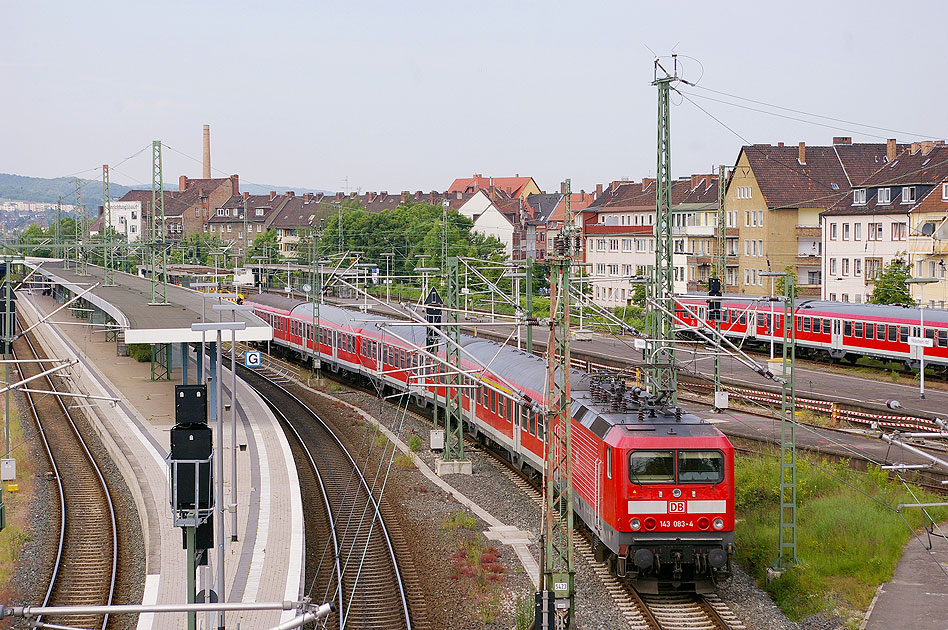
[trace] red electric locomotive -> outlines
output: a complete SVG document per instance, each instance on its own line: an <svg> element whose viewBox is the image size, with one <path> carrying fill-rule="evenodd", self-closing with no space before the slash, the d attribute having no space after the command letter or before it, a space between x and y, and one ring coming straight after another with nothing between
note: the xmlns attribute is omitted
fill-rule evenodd
<svg viewBox="0 0 948 630"><path fill-rule="evenodd" d="M642 591L689 590L708 593L719 579L729 576L734 544L734 484L733 447L719 430L697 416L656 404L646 393L613 376L588 374L572 369L572 474L575 512L593 538L597 558L610 561L618 575L631 578ZM244 301L274 328L274 341L283 351L305 361L318 356L324 367L348 373L410 394L421 405L444 405L445 388L426 384L424 374L431 361L418 349L427 345L424 326L386 326L394 320L321 304L317 323L312 303L264 293ZM462 335L462 369L478 376L479 387L462 390L462 410L467 432L503 451L515 465L539 475L544 463L547 427L536 401L545 399L546 368L543 359L495 342Z"/></svg>

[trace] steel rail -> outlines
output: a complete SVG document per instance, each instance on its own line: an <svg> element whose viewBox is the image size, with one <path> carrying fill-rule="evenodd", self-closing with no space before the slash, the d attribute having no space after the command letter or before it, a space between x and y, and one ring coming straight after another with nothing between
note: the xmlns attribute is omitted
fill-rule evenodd
<svg viewBox="0 0 948 630"><path fill-rule="evenodd" d="M361 469L335 432L329 427L327 423L304 402L280 384L273 381L258 372L254 375L264 380L283 395L292 400L304 410L331 438L344 455L357 475L358 480L370 503L374 515L373 519L378 521L388 555L393 567L395 582L397 584L399 597L406 626L409 630L413 627L408 607L408 600L402 576L399 568L390 534L381 513L379 505ZM278 401L273 401L266 391L253 387L271 405L276 405ZM344 609L340 609L340 623L343 624ZM341 580L338 585L339 590L344 590ZM351 588L354 595L356 584Z"/></svg>
<svg viewBox="0 0 948 630"><path fill-rule="evenodd" d="M114 502L99 465L95 460L74 421L68 408L59 396L55 396L57 402L83 451L86 460L95 474L102 489L103 496L108 507L112 548L111 571L106 604L111 604L115 593L118 561L118 532ZM56 478L60 499L61 518L60 533L56 558L51 579L43 600L43 606L48 606L59 577L65 548L67 515L66 495L60 470L52 451L32 393L25 392L30 404L31 411L39 429ZM34 358L40 357L29 335L24 332L21 336L26 342ZM109 620L109 615L105 613L100 629L105 630ZM45 378L51 389L56 389L48 375ZM11 349L15 358L17 353ZM41 622L41 616L36 620Z"/></svg>

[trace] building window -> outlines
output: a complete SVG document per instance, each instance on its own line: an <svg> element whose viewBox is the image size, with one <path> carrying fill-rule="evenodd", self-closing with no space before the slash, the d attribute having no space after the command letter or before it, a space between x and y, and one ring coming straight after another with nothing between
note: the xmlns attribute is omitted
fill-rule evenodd
<svg viewBox="0 0 948 630"><path fill-rule="evenodd" d="M902 188L901 197L901 201L903 204L914 203L916 199L916 190L914 186L907 186Z"/></svg>
<svg viewBox="0 0 948 630"><path fill-rule="evenodd" d="M834 275L835 276L837 272L837 259L835 258L830 258L830 275Z"/></svg>
<svg viewBox="0 0 948 630"><path fill-rule="evenodd" d="M752 199L752 186L737 186L737 199Z"/></svg>
<svg viewBox="0 0 948 630"><path fill-rule="evenodd" d="M906 240L907 236L907 223L903 222L893 222L891 225L891 235L893 241L902 241Z"/></svg>
<svg viewBox="0 0 948 630"><path fill-rule="evenodd" d="M943 183L942 186L942 199L944 200L948 200L948 183Z"/></svg>
<svg viewBox="0 0 948 630"><path fill-rule="evenodd" d="M835 222L830 224L830 240L837 240L837 222L836 224Z"/></svg>
<svg viewBox="0 0 948 630"><path fill-rule="evenodd" d="M609 250L613 252L619 251L619 239L610 239Z"/></svg>
<svg viewBox="0 0 948 630"><path fill-rule="evenodd" d="M843 233L842 240L846 241L850 240L850 224L848 223L843 223L843 229L842 227Z"/></svg>
<svg viewBox="0 0 948 630"><path fill-rule="evenodd" d="M200 210L199 208L195 208L194 212L194 216L197 218L201 217L200 216Z"/></svg>
<svg viewBox="0 0 948 630"><path fill-rule="evenodd" d="M855 223L853 226L853 241L862 241L862 234L861 223Z"/></svg>
<svg viewBox="0 0 948 630"><path fill-rule="evenodd" d="M889 204L891 201L891 188L879 188L877 194L877 204Z"/></svg>
<svg viewBox="0 0 948 630"><path fill-rule="evenodd" d="M134 234L137 232L137 228L136 225L130 225L130 231L133 235Z"/></svg>
<svg viewBox="0 0 948 630"><path fill-rule="evenodd" d="M858 277L862 275L862 260L857 258L853 260L853 275Z"/></svg>
<svg viewBox="0 0 948 630"><path fill-rule="evenodd" d="M261 224L259 224L256 226L256 230L258 233L261 232Z"/></svg>
<svg viewBox="0 0 948 630"><path fill-rule="evenodd" d="M868 240L873 241L879 241L883 240L883 223L868 223Z"/></svg>
<svg viewBox="0 0 948 630"><path fill-rule="evenodd" d="M604 252L606 249L606 240L604 239L598 239L597 242L597 251Z"/></svg>
<svg viewBox="0 0 948 630"><path fill-rule="evenodd" d="M232 232L232 227L234 227L230 224L228 224L227 227L227 232Z"/></svg>
<svg viewBox="0 0 948 630"><path fill-rule="evenodd" d="M865 205L867 196L866 193L866 189L855 189L853 192L853 203L856 205Z"/></svg>
<svg viewBox="0 0 948 630"><path fill-rule="evenodd" d="M256 208L255 211L255 215L258 217L262 217L264 214L264 209L262 208Z"/></svg>
<svg viewBox="0 0 948 630"><path fill-rule="evenodd" d="M850 259L846 258L842 258L842 275L844 276L848 276L849 274L849 263Z"/></svg>
<svg viewBox="0 0 948 630"><path fill-rule="evenodd" d="M633 239L622 239L622 252L629 252L633 251Z"/></svg>
<svg viewBox="0 0 948 630"><path fill-rule="evenodd" d="M882 260L878 258L865 258L865 276L866 280L874 280L880 272L882 267Z"/></svg>

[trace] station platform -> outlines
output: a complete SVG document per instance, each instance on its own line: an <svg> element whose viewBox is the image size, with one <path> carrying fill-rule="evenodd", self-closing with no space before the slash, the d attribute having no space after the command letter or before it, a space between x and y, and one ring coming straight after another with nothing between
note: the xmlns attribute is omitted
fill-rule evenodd
<svg viewBox="0 0 948 630"><path fill-rule="evenodd" d="M66 308L33 330L51 357L79 359L80 364L73 369L71 382L85 393L120 399L116 406L102 401L72 403L83 408L128 484L138 509L146 549L143 604L182 603L186 601L186 553L183 547L182 530L173 526L167 463L171 428L174 424L174 385L184 378L196 383L198 354L194 352L181 353L188 360L169 366L168 380L153 380L148 365L117 354L117 345L98 328L86 325ZM262 400L241 379L237 379L237 529L233 530L231 513L224 511L226 602L296 601L304 591L304 538L302 504L292 453L278 422ZM192 341L190 324L201 319L202 296L186 289L168 286L169 306L147 306L151 281L116 273L120 287L96 287L88 300L125 327L126 342L133 331L153 331L140 342L153 344L154 334L164 334L165 343ZM293 611L258 611L227 614L226 627L268 628L284 622L296 615ZM60 307L61 299L20 291L17 310L30 323ZM49 279L80 291L102 278L102 270L90 267L91 276L80 277L56 264L44 263L42 269ZM161 630L187 627L186 614L140 614L137 626L140 630ZM224 412L224 504L230 503L232 485L230 431L230 413ZM217 570L216 549L210 549L208 570L198 570L198 589L214 587L213 572ZM233 403L229 370L222 370L223 404ZM269 336L269 327L258 321L247 321L251 337ZM211 615L198 615L199 627L213 628Z"/></svg>
<svg viewBox="0 0 948 630"><path fill-rule="evenodd" d="M201 343L203 333L190 330L192 324L204 321L236 320L245 322L247 328L236 332L237 341L266 341L272 338L270 327L251 313L238 311L225 314L213 310L213 305L221 301L216 294L203 293L175 285L167 285L167 304L151 304L152 295L151 280L118 271L114 273L115 286L105 286L105 269L92 265L87 265L88 275L80 275L74 264L67 268L62 260L42 260L27 259L23 264L29 269L36 271L31 281L34 285L42 279L74 295L99 284L81 298L107 315L123 329L126 343ZM230 331L226 331L226 339L230 340Z"/></svg>

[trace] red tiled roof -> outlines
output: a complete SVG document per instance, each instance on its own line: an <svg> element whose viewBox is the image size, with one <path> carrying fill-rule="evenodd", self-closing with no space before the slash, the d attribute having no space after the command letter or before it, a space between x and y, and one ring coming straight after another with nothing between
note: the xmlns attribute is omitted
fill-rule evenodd
<svg viewBox="0 0 948 630"><path fill-rule="evenodd" d="M742 147L741 153L745 155L752 169L758 185L769 208L794 207L828 207L837 201L840 195L839 191L848 189L849 180L834 146L805 146L805 163L799 162L799 146L773 146L765 143ZM885 144L881 148L884 155Z"/></svg>
<svg viewBox="0 0 948 630"><path fill-rule="evenodd" d="M501 190L513 197L520 194L526 185L533 181L531 177L486 177L479 175L469 178L459 178L454 181L447 191L448 193L459 192L471 192L481 189L488 189L492 186L497 190Z"/></svg>
<svg viewBox="0 0 948 630"><path fill-rule="evenodd" d="M862 182L863 186L907 185L916 184L935 184L940 183L948 179L948 146L943 144L937 145L926 145L930 150L926 152L920 144L911 146L897 155L896 159L876 171L873 175Z"/></svg>

